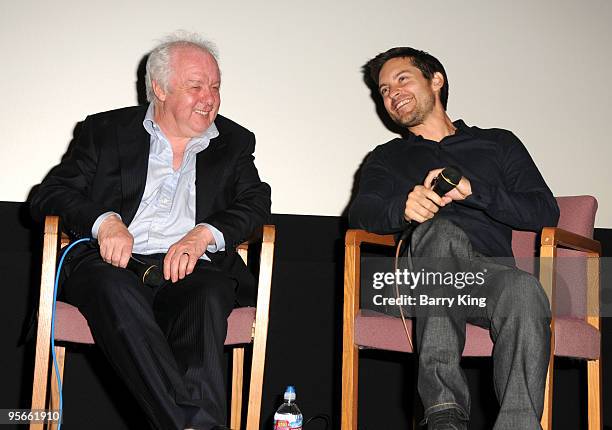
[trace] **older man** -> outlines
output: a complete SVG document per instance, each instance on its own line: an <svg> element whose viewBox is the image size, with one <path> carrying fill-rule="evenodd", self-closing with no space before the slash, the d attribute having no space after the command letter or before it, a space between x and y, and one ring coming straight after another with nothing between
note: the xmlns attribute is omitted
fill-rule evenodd
<svg viewBox="0 0 612 430"><path fill-rule="evenodd" d="M228 316L236 302L251 303L254 297L254 283L234 249L270 215L270 187L261 181L253 161L254 135L239 125L217 114L220 103L220 72L212 47L196 35L174 35L155 48L148 58L146 80L149 106L125 108L89 116L84 122L71 151L61 163L50 171L32 200L32 213L39 219L48 214L61 215L64 229L76 238L92 236L100 247L80 246L68 260L63 293L67 301L78 307L87 319L96 342L135 396L153 427L158 429L223 428L226 418L226 402L222 361ZM137 276L125 268L131 256L163 268L164 285L151 288L143 285Z"/></svg>
<svg viewBox="0 0 612 430"><path fill-rule="evenodd" d="M488 328L495 343L493 355L495 388L501 407L494 429L538 429L543 407L545 378L550 349L549 306L542 288L534 277L489 257L512 257L511 240L512 228L538 231L544 226L556 225L559 213L555 200L524 146L511 132L499 129L482 129L467 125L461 120L451 121L446 112L448 93L447 75L441 63L428 53L408 47L391 49L373 58L365 67L365 72L379 94L390 117L407 132L404 138L397 138L376 148L363 166L358 193L349 213L351 225L379 233L391 233L413 228L409 252L411 267L453 274L480 273L484 282L466 286L457 284L421 287L418 292L444 299L459 299L458 292L485 300L485 308L457 302L444 306L426 303L416 310L416 345L419 355L418 388L424 407L429 430L465 429L471 405L465 378L459 365L465 341L466 321ZM432 188L433 182L445 166L458 166L463 173L454 189L440 197Z"/></svg>

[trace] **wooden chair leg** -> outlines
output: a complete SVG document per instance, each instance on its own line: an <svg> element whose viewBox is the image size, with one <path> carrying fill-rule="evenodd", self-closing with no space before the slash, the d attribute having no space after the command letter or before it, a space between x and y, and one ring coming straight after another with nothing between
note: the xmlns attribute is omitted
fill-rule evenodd
<svg viewBox="0 0 612 430"><path fill-rule="evenodd" d="M59 386L57 380L57 376L56 372L55 367L52 362L51 367L51 375L50 388L51 390L49 402L49 409L54 411L59 410ZM63 376L65 357L65 347L59 346L54 347L57 363L58 365L59 377L63 385ZM54 421L51 421L49 427L52 430L57 429L58 423Z"/></svg>
<svg viewBox="0 0 612 430"><path fill-rule="evenodd" d="M47 400L47 386L49 374L49 362L50 338L47 332L40 326L38 330L36 349L33 384L32 400L31 409L36 410L42 410L46 408ZM44 426L42 423L32 423L29 427L30 430L43 430Z"/></svg>
<svg viewBox="0 0 612 430"><path fill-rule="evenodd" d="M342 405L341 430L357 430L358 410L358 377L359 355L358 347L354 345L344 345L343 357L342 376Z"/></svg>
<svg viewBox="0 0 612 430"><path fill-rule="evenodd" d="M588 390L588 430L602 430L601 389L601 375L600 360L588 361L587 366Z"/></svg>
<svg viewBox="0 0 612 430"><path fill-rule="evenodd" d="M267 332L260 336L255 338L253 346L253 353L248 403L247 422L246 430L260 430L261 401L263 388L265 357L267 337Z"/></svg>
<svg viewBox="0 0 612 430"><path fill-rule="evenodd" d="M233 349L232 372L232 383L230 428L233 430L240 430L241 421L242 403L244 360L244 354L245 352L244 347L236 347Z"/></svg>
<svg viewBox="0 0 612 430"><path fill-rule="evenodd" d="M551 353L546 380L544 400L544 407L542 416L541 421L541 425L543 430L552 430L553 392L554 358L554 354Z"/></svg>

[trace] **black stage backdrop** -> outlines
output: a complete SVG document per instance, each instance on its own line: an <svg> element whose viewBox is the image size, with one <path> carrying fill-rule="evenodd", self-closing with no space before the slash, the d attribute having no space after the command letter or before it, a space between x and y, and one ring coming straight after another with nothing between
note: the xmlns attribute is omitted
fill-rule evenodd
<svg viewBox="0 0 612 430"><path fill-rule="evenodd" d="M273 415L286 385L293 384L297 390L297 401L306 419L319 414L328 415L331 421L330 429L340 429L340 411L343 242L346 221L341 217L274 215L273 220L277 227L277 241L273 279L268 347L262 409L262 429L271 429ZM30 408L34 342L19 343L24 324L38 293L40 254L40 227L32 224L23 203L1 202L0 207L1 237L0 258L3 299L0 306L2 348L0 409ZM79 347L70 351L66 359L64 398L64 429L146 429L147 425L126 388L117 378L97 347ZM412 355L379 351L363 351L360 356L360 430L409 428L412 419L414 359ZM582 362L558 359L555 371L554 400L554 429L586 429L586 367ZM491 378L490 359L471 359L463 361L473 396L471 429L491 429L497 409ZM603 318L603 390L604 428L612 429L612 373L608 369L612 362L612 325L608 318ZM595 236L604 244L604 255L612 256L612 229L597 229ZM325 429L323 420L317 420L306 426L305 430ZM612 288L604 283L601 288Z"/></svg>

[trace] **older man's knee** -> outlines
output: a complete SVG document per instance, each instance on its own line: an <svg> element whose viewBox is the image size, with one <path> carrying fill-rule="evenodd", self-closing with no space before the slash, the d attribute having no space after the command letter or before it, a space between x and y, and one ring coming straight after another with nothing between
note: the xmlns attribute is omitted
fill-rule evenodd
<svg viewBox="0 0 612 430"><path fill-rule="evenodd" d="M92 303L98 306L113 306L117 303L123 302L135 296L130 293L132 289L143 288L136 275L127 270L104 263L90 268L83 268L71 276L68 280L65 286L65 292L67 297L70 302L74 301L77 305L81 304Z"/></svg>
<svg viewBox="0 0 612 430"><path fill-rule="evenodd" d="M208 272L190 288L191 293L196 300L206 303L223 307L232 307L235 296L235 290L236 284L235 280L220 272ZM198 276L197 271L192 274Z"/></svg>

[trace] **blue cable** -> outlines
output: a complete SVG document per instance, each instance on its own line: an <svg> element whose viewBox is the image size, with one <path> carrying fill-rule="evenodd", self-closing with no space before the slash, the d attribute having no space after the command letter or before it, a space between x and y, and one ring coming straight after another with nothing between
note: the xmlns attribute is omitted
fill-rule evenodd
<svg viewBox="0 0 612 430"><path fill-rule="evenodd" d="M54 368L55 368L59 394L59 413L58 430L61 430L63 407L62 384L59 372L55 350L55 317L57 293L61 270L65 257L72 248L79 243L92 240L89 238L84 238L76 241L69 245L63 253L60 259L56 273L54 285L53 303L51 325L51 350Z"/></svg>

